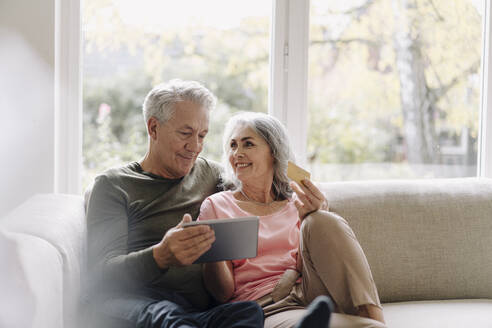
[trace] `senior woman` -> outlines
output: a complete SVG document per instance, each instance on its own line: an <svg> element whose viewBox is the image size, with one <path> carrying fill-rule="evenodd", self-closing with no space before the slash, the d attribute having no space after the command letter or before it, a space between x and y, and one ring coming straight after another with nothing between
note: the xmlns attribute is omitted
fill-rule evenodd
<svg viewBox="0 0 492 328"><path fill-rule="evenodd" d="M384 327L382 308L367 260L352 230L344 219L328 211L324 196L310 180L304 180L301 186L286 177L287 161L292 157L285 128L277 119L266 114L247 112L234 115L226 125L223 139L225 168L224 185L227 190L208 197L201 206L199 220L229 218L254 215L260 217L258 247L258 255L254 258L204 264L203 272L205 284L210 293L220 302L250 300L255 300L263 307L266 319L264 327L292 327L304 314L303 309L320 295L329 295L335 304L335 312L331 317L330 327Z"/></svg>

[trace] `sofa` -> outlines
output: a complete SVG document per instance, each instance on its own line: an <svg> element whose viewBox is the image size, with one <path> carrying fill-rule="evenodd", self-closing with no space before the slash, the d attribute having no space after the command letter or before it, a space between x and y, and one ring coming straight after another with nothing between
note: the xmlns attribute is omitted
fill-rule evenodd
<svg viewBox="0 0 492 328"><path fill-rule="evenodd" d="M85 275L86 251L86 228L84 202L81 196L57 194L39 194L30 198L0 219L0 251L0 260L5 266L0 269L0 290L13 289L12 293L0 293L0 327L17 328L67 328L86 327L78 324L81 306L81 290Z"/></svg>
<svg viewBox="0 0 492 328"><path fill-rule="evenodd" d="M474 178L454 179L340 182L319 184L330 203L330 210L344 217L352 227L366 254L383 304L387 326L391 328L492 327L492 179ZM81 310L81 291L85 279L86 227L83 196L56 194L40 194L32 197L0 219L0 292L0 327L70 328L86 327Z"/></svg>
<svg viewBox="0 0 492 328"><path fill-rule="evenodd" d="M387 326L391 328L492 327L492 179L461 178L456 179L401 181L348 182L323 184L322 189L330 203L331 211L338 213L349 222L367 256L384 310Z"/></svg>

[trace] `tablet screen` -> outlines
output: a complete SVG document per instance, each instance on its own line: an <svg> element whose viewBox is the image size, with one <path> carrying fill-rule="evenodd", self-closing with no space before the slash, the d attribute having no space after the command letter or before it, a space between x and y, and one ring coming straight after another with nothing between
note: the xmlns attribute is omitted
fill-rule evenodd
<svg viewBox="0 0 492 328"><path fill-rule="evenodd" d="M258 239L259 217L254 216L250 217L245 217L237 218L196 221L184 224L183 227L199 225L208 225L215 231L215 240L210 249L193 263L215 262L218 261L243 259L247 258L257 257Z"/></svg>

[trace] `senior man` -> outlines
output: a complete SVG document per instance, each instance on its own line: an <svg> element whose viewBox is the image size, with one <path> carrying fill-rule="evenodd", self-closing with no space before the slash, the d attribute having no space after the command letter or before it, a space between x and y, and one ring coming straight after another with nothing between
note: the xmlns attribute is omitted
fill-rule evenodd
<svg viewBox="0 0 492 328"><path fill-rule="evenodd" d="M143 112L148 134L148 149L143 159L119 168L110 169L96 178L89 197L87 210L88 230L88 260L90 275L90 295L93 307L103 321L103 327L112 324L123 327L263 327L263 310L254 302L239 302L212 307L213 303L202 282L201 265L191 264L214 243L214 232L207 226L182 228L182 224L197 216L202 202L207 196L219 191L220 177L220 166L199 156L208 130L209 112L215 105L216 100L212 93L197 82L173 80L168 83L159 85L150 91L143 104Z"/></svg>

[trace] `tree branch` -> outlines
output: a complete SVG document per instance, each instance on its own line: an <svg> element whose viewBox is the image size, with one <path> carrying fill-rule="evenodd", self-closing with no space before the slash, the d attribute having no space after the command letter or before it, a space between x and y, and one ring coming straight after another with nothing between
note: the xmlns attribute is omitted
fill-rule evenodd
<svg viewBox="0 0 492 328"><path fill-rule="evenodd" d="M437 20L440 21L444 21L444 18L443 17L439 12L433 0L428 0L428 1L432 7L437 17Z"/></svg>
<svg viewBox="0 0 492 328"><path fill-rule="evenodd" d="M465 77L473 73L475 73L480 65L480 59L472 63L469 67L458 74L448 83L437 88L430 88L428 89L431 96L433 102L439 101L442 97L446 95L448 91L454 87L457 84ZM439 81L439 79L436 72L437 77Z"/></svg>
<svg viewBox="0 0 492 328"><path fill-rule="evenodd" d="M356 16L365 11L376 1L373 0L369 0L357 7L352 8L346 11L342 11L336 12L337 11L328 10L328 14L337 15L351 15L355 14Z"/></svg>

